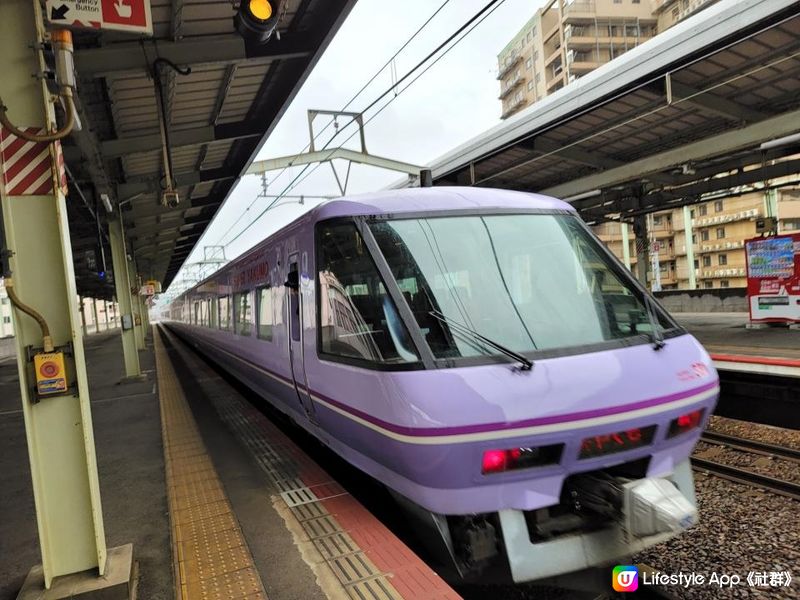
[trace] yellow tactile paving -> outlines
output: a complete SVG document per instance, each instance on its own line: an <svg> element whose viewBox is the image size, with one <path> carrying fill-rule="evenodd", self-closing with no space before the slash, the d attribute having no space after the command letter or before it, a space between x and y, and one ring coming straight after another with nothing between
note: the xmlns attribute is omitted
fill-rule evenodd
<svg viewBox="0 0 800 600"><path fill-rule="evenodd" d="M203 443L195 422L160 337L157 333L154 337L164 447L176 583L176 599L181 600L250 600L267 599L250 552L215 469Z"/></svg>

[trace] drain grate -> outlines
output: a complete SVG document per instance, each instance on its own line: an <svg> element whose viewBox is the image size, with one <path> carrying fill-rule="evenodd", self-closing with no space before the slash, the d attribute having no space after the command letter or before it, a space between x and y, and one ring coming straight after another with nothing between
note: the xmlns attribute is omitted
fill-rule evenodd
<svg viewBox="0 0 800 600"><path fill-rule="evenodd" d="M320 499L307 487L303 486L298 488L293 489L280 493L281 496L289 507L293 507L316 502Z"/></svg>

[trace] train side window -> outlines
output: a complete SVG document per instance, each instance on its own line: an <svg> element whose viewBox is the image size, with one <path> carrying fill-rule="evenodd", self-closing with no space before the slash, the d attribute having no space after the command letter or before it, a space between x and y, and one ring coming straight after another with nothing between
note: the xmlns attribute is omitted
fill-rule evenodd
<svg viewBox="0 0 800 600"><path fill-rule="evenodd" d="M318 290L319 353L347 361L386 365L399 365L418 362L419 358L392 299L388 296L378 271L353 222L320 223L318 231L319 256Z"/></svg>
<svg viewBox="0 0 800 600"><path fill-rule="evenodd" d="M222 330L231 330L231 317L230 296L223 296L218 299L218 318L219 328Z"/></svg>
<svg viewBox="0 0 800 600"><path fill-rule="evenodd" d="M234 294L234 308L235 334L243 336L250 336L252 328L252 308L250 298L250 291L245 292Z"/></svg>
<svg viewBox="0 0 800 600"><path fill-rule="evenodd" d="M274 313L274 305L272 296L273 292L270 286L265 286L256 289L257 314L257 337L263 340L272 341L273 337Z"/></svg>

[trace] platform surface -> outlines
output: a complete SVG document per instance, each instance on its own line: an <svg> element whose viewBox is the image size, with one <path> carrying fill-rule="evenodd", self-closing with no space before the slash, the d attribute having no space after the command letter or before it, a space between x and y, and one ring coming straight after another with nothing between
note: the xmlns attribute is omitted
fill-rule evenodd
<svg viewBox="0 0 800 600"><path fill-rule="evenodd" d="M169 528L158 400L154 388L154 365L151 341L140 355L141 365L147 376L144 382L117 384L125 374L119 332L102 333L85 337L85 346L107 548L132 543L139 566L139 597L151 600L173 600ZM0 515L0 600L14 600L30 569L41 562L16 363L12 357L0 361Z"/></svg>
<svg viewBox="0 0 800 600"><path fill-rule="evenodd" d="M428 600L459 598L457 594L395 535L304 451L308 436L296 442L249 402L248 398L175 337L154 329L140 357L147 381L120 384L124 369L118 332L87 336L85 342L107 543L109 547L132 543L138 565L138 597L149 600L257 598L319 600L330 598L373 600L409 598ZM31 566L40 562L35 516L15 360L0 360L0 561L0 600L14 600Z"/></svg>
<svg viewBox="0 0 800 600"><path fill-rule="evenodd" d="M712 355L751 356L796 360L800 361L800 330L789 329L785 326L773 326L757 329L748 329L746 326L749 320L748 313L673 313L672 316L701 342Z"/></svg>

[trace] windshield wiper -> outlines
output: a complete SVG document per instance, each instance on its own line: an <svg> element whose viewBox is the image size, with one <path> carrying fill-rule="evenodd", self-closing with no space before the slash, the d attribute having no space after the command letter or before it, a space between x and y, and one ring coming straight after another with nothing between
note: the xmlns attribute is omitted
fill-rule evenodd
<svg viewBox="0 0 800 600"><path fill-rule="evenodd" d="M525 371L531 370L533 366L533 362L526 357L494 341L487 338L476 331L447 317L440 311L428 311L431 316L445 323L452 329L459 333L469 335L478 340L484 344L493 348L505 355L521 363L520 370Z"/></svg>
<svg viewBox="0 0 800 600"><path fill-rule="evenodd" d="M666 344L664 340L663 332L658 322L658 319L653 300L646 290L644 293L644 303L651 330L650 338L653 349L657 351L663 348Z"/></svg>

